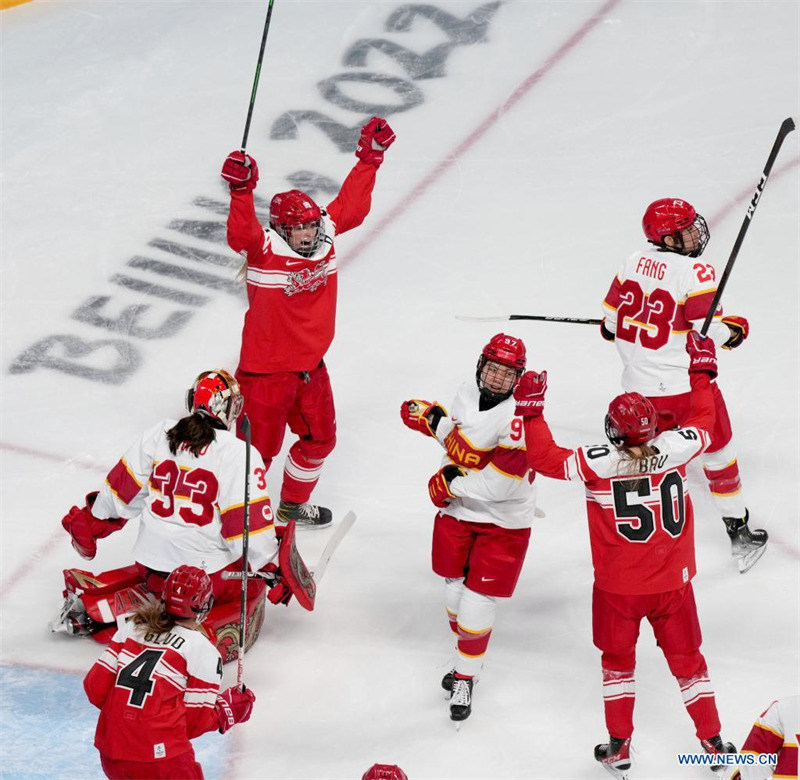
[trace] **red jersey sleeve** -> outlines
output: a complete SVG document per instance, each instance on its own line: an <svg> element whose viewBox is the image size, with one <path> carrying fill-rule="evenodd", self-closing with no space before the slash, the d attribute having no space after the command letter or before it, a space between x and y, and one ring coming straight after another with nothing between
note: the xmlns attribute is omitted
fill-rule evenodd
<svg viewBox="0 0 800 780"><path fill-rule="evenodd" d="M691 413L683 428L694 427L711 434L714 428L715 418L715 406L710 377L705 373L691 373L690 377L691 389Z"/></svg>
<svg viewBox="0 0 800 780"><path fill-rule="evenodd" d="M117 670L117 660L122 644L115 635L101 656L90 669L84 680L84 689L90 702L100 710L103 706L109 693L115 685Z"/></svg>
<svg viewBox="0 0 800 780"><path fill-rule="evenodd" d="M371 197L376 178L377 168L359 161L350 172L342 185L339 193L327 207L327 211L336 227L336 234L339 235L360 225L365 219L371 208Z"/></svg>
<svg viewBox="0 0 800 780"><path fill-rule="evenodd" d="M248 260L252 265L263 249L264 243L264 230L256 215L252 192L242 191L232 191L229 215L227 223L227 237L229 246L237 253L246 252Z"/></svg>
<svg viewBox="0 0 800 780"><path fill-rule="evenodd" d="M536 472L548 477L565 480L570 478L568 466L569 459L575 456L575 450L559 447L555 442L548 425L543 416L524 418L524 426L528 466Z"/></svg>

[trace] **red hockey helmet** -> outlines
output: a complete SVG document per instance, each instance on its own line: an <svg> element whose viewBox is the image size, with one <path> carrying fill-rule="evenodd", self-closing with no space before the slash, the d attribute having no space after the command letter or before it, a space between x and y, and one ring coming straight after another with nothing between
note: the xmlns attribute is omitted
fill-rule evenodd
<svg viewBox="0 0 800 780"><path fill-rule="evenodd" d="M654 406L649 399L636 392L620 394L609 405L605 421L605 428L608 439L616 446L633 446L643 444L652 439L656 435L657 413Z"/></svg>
<svg viewBox="0 0 800 780"><path fill-rule="evenodd" d="M320 208L309 195L300 190L296 189L274 195L271 201L269 221L270 227L286 241L294 251L303 256L311 256L318 248L323 238L323 234ZM289 243L292 230L301 226L311 226L316 228L316 235L311 239L298 248Z"/></svg>
<svg viewBox="0 0 800 780"><path fill-rule="evenodd" d="M202 372L195 380L192 386L187 392L186 405L189 412L202 414L221 424L225 429L230 430L233 424L240 414L243 408L243 399L238 382L226 370L216 369Z"/></svg>
<svg viewBox="0 0 800 780"><path fill-rule="evenodd" d="M707 245L710 235L706 222L690 203L680 199L668 198L655 201L649 205L645 212L642 222L643 229L648 241L661 247L694 257L700 256ZM697 234L694 238L693 246L686 250L683 231L694 227ZM667 235L673 239L674 246L669 246L663 242Z"/></svg>
<svg viewBox="0 0 800 780"><path fill-rule="evenodd" d="M362 775L362 780L409 780L406 774L398 765L391 765L375 764Z"/></svg>
<svg viewBox="0 0 800 780"><path fill-rule="evenodd" d="M509 397L525 369L526 363L526 349L524 344L520 339L501 333L493 336L483 349L477 364L476 379L481 394L490 401L498 402ZM510 376L508 372L487 366L489 362L514 369L514 375Z"/></svg>
<svg viewBox="0 0 800 780"><path fill-rule="evenodd" d="M203 570L193 566L181 565L171 572L165 583L162 598L164 602L166 611L172 616L183 619L195 618L199 624L212 608L214 599L212 582L208 574Z"/></svg>

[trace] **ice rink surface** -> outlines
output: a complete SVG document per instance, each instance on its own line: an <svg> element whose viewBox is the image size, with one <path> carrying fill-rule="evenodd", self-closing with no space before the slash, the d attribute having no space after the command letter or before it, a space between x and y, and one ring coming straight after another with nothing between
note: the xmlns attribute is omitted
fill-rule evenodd
<svg viewBox="0 0 800 780"><path fill-rule="evenodd" d="M438 685L452 658L441 583L430 570L431 505L425 489L441 451L400 425L399 402L414 395L449 402L491 334L503 330L526 340L530 367L549 371L548 417L561 444L601 442L604 407L619 390L620 362L593 327L542 323L464 324L453 315L521 313L594 317L618 264L643 243L639 221L647 203L661 196L684 197L707 217L713 237L703 258L722 271L781 120L800 111L800 5L796 2L605 2L401 3L276 0L248 149L261 165L260 196L301 185L326 204L352 165L357 129L372 113L387 115L398 136L378 177L371 215L359 229L337 241L341 277L337 337L327 358L336 396L339 438L314 497L340 516L352 507L360 518L327 570L315 612L270 606L260 640L246 659L246 679L259 698L251 721L225 737L210 734L197 744L208 778L355 779L373 762L398 763L413 780L601 778L591 747L605 737L599 656L590 639L591 569L582 489L539 479L541 509L517 594L501 605L470 719L456 733ZM83 566L58 523L147 425L180 412L184 391L201 368L236 367L244 301L224 232L227 199L218 168L241 138L266 7L264 2L37 0L2 12L2 557L2 740L0 774L5 778L100 778L92 737L96 713L82 695L81 678L100 651L94 642L49 634L47 624L59 607L63 568ZM798 428L800 133L793 133L781 151L723 299L726 311L749 317L752 335L741 349L721 354L721 383L731 412L751 519L772 535L767 554L748 575L738 575L698 466L689 470L697 516L698 575L694 581L708 661L726 738L740 746L753 720L775 698L798 693L800 546L798 538ZM708 771L678 766L676 753L699 749L678 691L648 627L642 627L638 656L634 778L695 778ZM95 571L128 563L134 523L100 545ZM300 550L313 563L331 532L301 535ZM273 495L280 490L280 462L269 475Z"/></svg>

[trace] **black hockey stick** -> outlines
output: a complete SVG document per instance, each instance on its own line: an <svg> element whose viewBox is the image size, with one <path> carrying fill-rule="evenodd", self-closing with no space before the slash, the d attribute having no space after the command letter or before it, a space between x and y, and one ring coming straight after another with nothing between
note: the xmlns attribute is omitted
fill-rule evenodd
<svg viewBox="0 0 800 780"><path fill-rule="evenodd" d="M251 95L250 102L241 147L241 151L245 153L249 132L260 76L261 69L271 18L274 0L269 0L267 14L261 42L260 50Z"/></svg>
<svg viewBox="0 0 800 780"><path fill-rule="evenodd" d="M705 337L715 314L748 228L759 202L772 168L786 136L793 131L800 120L800 116L786 118L782 123L757 187L750 202L743 222L724 270L711 305L701 328L701 335Z"/></svg>
<svg viewBox="0 0 800 780"><path fill-rule="evenodd" d="M563 317L557 317L537 315L525 315L513 314L493 317L476 317L464 315L456 315L456 319L463 321L474 322L495 322L519 320L547 321L551 322L572 323L578 324L601 325L602 319Z"/></svg>
<svg viewBox="0 0 800 780"><path fill-rule="evenodd" d="M242 412L241 429L245 437L245 480L243 514L242 559L242 568L241 575L242 583L240 613L239 645L237 663L237 685L240 689L244 690L243 675L246 632L247 608L249 533L250 477L251 433L251 428L247 414Z"/></svg>

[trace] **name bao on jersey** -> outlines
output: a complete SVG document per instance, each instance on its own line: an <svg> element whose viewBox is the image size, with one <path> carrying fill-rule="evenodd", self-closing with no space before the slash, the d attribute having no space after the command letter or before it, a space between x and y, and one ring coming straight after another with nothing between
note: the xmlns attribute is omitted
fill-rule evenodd
<svg viewBox="0 0 800 780"><path fill-rule="evenodd" d="M102 331L103 338L91 338L64 332L48 335L21 351L7 369L13 375L47 369L110 385L123 384L143 364L143 344L175 337L188 326L197 309L214 300L209 293L233 295L245 303L245 287L234 278L241 260L228 251L226 231L228 204L200 196L193 204L212 213L215 219L173 219L167 229L223 248L223 254L179 241L174 235L149 241L147 255L135 255L126 264L125 273L115 273L108 282L122 289L122 293L89 296L71 315L72 322ZM461 17L430 3L404 3L391 8L382 29L411 46L389 38L360 38L348 47L341 57L346 70L316 83L321 99L335 106L337 115L351 111L355 116L354 124L345 124L313 108L286 111L275 120L268 135L273 140L295 140L302 126L308 123L326 136L341 153L353 154L362 125L373 115L387 117L417 108L426 99L418 83L447 76L446 63L456 49L486 42L490 25L502 2L496 1L479 5ZM337 194L340 183L325 175L305 169L289 173L285 177L291 187L302 189L316 199ZM387 57L405 72L407 78L367 69L368 59L385 64ZM301 275L292 279L287 295L324 283L322 278ZM268 222L268 202L256 196L256 206L262 225ZM432 30L442 39L430 46ZM220 268L225 275L212 271Z"/></svg>

